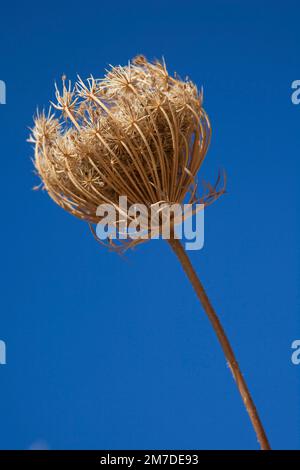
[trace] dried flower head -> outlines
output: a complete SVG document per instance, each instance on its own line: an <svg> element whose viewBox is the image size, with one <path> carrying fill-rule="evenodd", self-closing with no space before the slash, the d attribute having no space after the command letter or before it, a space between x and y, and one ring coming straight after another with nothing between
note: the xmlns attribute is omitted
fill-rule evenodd
<svg viewBox="0 0 300 470"><path fill-rule="evenodd" d="M52 106L61 113L58 117L53 112L37 114L31 140L35 146L35 166L47 192L56 203L74 215L91 223L96 223L100 220L95 213L99 204L108 203L118 206L119 196L126 195L130 204L141 203L149 207L160 202L174 203L193 202L198 201L196 176L208 149L211 133L210 122L202 106L202 95L190 80L183 80L169 75L164 61L151 63L142 56L138 56L127 66L111 67L103 79L88 78L85 82L79 77L73 89L63 76L62 93L56 88L56 103ZM200 200L206 204L215 199L223 191L208 185L208 190Z"/></svg>

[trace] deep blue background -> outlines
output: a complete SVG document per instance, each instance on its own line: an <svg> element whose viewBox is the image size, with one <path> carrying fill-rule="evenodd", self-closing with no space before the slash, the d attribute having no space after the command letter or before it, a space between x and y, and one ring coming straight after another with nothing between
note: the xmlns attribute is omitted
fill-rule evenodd
<svg viewBox="0 0 300 470"><path fill-rule="evenodd" d="M58 208L44 193L30 190L37 182L30 159L32 151L26 140L36 107L45 107L53 96L53 84L64 72L72 80L77 74L101 76L108 64L124 64L139 52L151 59L164 55L170 70L189 76L199 85L204 85L205 105L213 125L212 144L201 174L206 180L214 180L220 168L225 168L228 176L228 194L206 211L205 248L190 255L229 334L274 448L300 448L299 389L300 368L291 364L291 342L300 337L299 312L299 221L299 147L300 107L291 104L291 81L300 79L299 26L300 3L296 1L157 1L103 2L91 0L87 2L5 2L1 7L0 50L0 78L7 83L7 106L0 106L1 204L1 297L0 338L7 342L7 366L0 366L0 448L23 448L41 445L52 449L99 448L117 449L154 448L257 448L256 439L216 339L178 263L165 242L157 241L143 245L129 254L125 261L101 248L90 234L87 226Z"/></svg>

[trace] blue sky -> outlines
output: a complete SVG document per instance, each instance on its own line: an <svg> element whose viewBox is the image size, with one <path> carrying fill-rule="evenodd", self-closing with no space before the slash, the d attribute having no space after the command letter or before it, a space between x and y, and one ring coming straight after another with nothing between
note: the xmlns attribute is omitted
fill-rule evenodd
<svg viewBox="0 0 300 470"><path fill-rule="evenodd" d="M1 203L2 214L1 245L1 295L0 338L7 344L7 365L0 367L0 448L5 449L24 449L41 440L51 449L198 449L257 449L256 439L214 334L181 268L165 241L155 241L143 245L123 259L102 249L94 240L85 224L62 211L43 193L30 190L37 182L31 163L32 150L26 140L36 107L46 106L53 97L54 83L64 73L72 80L77 74L101 76L108 64L126 64L129 58L141 52L151 59L164 56L170 69L204 86L205 106L212 122L213 138L207 159L201 170L200 179L214 180L220 168L225 168L228 176L228 193L205 212L205 249L191 254L192 260L227 330L274 448L300 448L299 384L300 368L291 363L291 342L300 338L299 311L299 145L300 107L291 103L291 82L300 78L299 45L299 2L218 0L205 1L91 2L27 2L16 4L5 2L1 7L0 50L0 78L7 84L7 104L0 107Z"/></svg>

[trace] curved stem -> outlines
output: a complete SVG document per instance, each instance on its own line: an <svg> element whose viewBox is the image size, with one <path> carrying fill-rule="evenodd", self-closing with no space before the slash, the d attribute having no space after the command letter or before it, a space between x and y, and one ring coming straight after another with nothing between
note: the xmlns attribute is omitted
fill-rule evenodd
<svg viewBox="0 0 300 470"><path fill-rule="evenodd" d="M217 336L229 365L246 409L255 431L262 450L269 450L271 449L265 432L254 403L235 357L234 353L228 339L217 315L194 269L186 252L178 239L173 238L168 241L177 256L195 291L208 317Z"/></svg>

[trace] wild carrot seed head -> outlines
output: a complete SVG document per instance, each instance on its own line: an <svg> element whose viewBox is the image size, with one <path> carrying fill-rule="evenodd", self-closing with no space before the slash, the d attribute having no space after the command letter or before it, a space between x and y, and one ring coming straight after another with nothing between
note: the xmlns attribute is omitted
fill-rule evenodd
<svg viewBox="0 0 300 470"><path fill-rule="evenodd" d="M138 56L126 66L111 67L102 80L91 77L84 81L79 77L74 87L63 78L62 92L56 86L56 103L52 105L58 112L41 113L36 116L31 138L35 148L35 166L46 190L55 202L74 215L91 223L99 222L95 211L101 202L118 205L119 196L127 195L129 204L142 203L148 207L160 201L182 204L190 193L192 202L195 201L195 186L196 176L208 149L211 133L210 122L202 106L202 95L190 80L183 80L169 75L164 61L151 63L142 56Z"/></svg>

